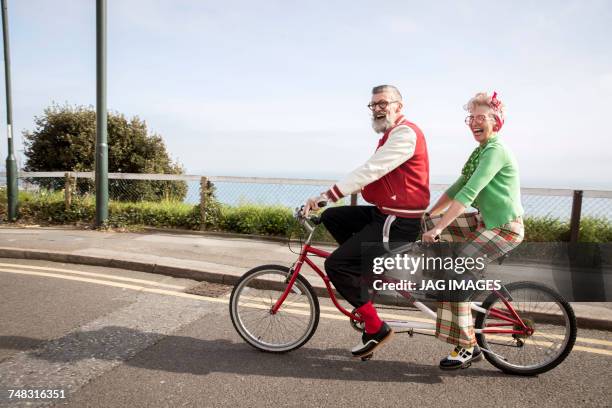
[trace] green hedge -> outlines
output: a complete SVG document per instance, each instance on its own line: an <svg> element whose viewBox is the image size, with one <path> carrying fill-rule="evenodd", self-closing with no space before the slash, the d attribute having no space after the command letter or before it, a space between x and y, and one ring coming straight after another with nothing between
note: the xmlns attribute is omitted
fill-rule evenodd
<svg viewBox="0 0 612 408"><path fill-rule="evenodd" d="M200 229L200 207L173 201L145 202L124 202L110 201L108 226L113 227L125 227L139 225L174 228L195 229ZM78 198L74 199L70 208L66 209L63 192L58 192L34 194L20 192L19 201L19 216L21 221L51 224L93 223L95 216L95 197ZM218 205L212 202L207 211L207 226L213 226L217 221ZM0 190L0 217L6 220L6 196Z"/></svg>
<svg viewBox="0 0 612 408"><path fill-rule="evenodd" d="M293 237L303 234L302 229L293 218L291 210L285 207L244 204L237 206L224 206L211 199L206 209L206 229L246 234ZM200 206L186 204L174 201L148 202L123 202L111 201L109 205L109 227L146 226L200 230ZM63 192L33 194L20 191L20 217L21 221L51 224L93 223L95 215L95 205L94 198L76 198L69 209L65 209ZM526 232L525 241L536 242L561 242L569 240L569 223L552 218L525 217ZM612 242L612 222L606 219L586 217L581 220L580 242ZM6 190L0 187L0 219L6 219ZM322 228L318 228L315 235L315 240L324 241L332 241L330 235Z"/></svg>
<svg viewBox="0 0 612 408"><path fill-rule="evenodd" d="M570 238L570 225L569 221L563 221L549 217L526 217L524 221L525 223L525 241L532 242L568 242ZM584 242L603 243L612 242L612 222L606 218L588 217L582 217L580 224L579 242Z"/></svg>
<svg viewBox="0 0 612 408"><path fill-rule="evenodd" d="M290 209L280 206L266 206L250 204L243 204L238 206L220 206L218 222L211 227L216 230L236 233L249 234L279 236L297 238L304 235L304 230L293 217L293 213ZM319 241L334 241L329 234L324 228L319 228L315 231L314 240Z"/></svg>

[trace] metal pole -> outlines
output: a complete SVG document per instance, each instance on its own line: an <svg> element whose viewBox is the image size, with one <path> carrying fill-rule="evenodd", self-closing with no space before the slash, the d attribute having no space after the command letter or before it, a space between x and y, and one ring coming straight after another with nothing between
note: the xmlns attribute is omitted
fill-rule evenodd
<svg viewBox="0 0 612 408"><path fill-rule="evenodd" d="M17 220L18 202L17 165L14 151L12 129L12 100L11 83L9 41L8 14L6 0L1 0L2 10L2 19L4 47L5 74L6 94L7 116L8 149L8 153L6 161L7 181L8 220L13 221Z"/></svg>
<svg viewBox="0 0 612 408"><path fill-rule="evenodd" d="M97 117L96 149L95 166L96 200L96 227L104 226L108 218L108 160L107 127L106 84L106 19L107 11L106 0L96 0L96 87L97 97L96 101Z"/></svg>
<svg viewBox="0 0 612 408"><path fill-rule="evenodd" d="M583 190L575 190L573 194L572 208L570 224L570 243L578 243L579 235L581 212L583 194Z"/></svg>
<svg viewBox="0 0 612 408"><path fill-rule="evenodd" d="M209 183L207 177L201 177L200 184L200 230L206 230L206 211L207 199Z"/></svg>

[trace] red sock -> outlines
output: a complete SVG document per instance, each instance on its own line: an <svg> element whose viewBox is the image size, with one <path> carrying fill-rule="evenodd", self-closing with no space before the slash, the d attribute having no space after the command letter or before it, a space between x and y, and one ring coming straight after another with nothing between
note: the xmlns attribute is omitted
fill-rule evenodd
<svg viewBox="0 0 612 408"><path fill-rule="evenodd" d="M365 332L369 334L375 333L379 331L382 325L382 321L379 317L376 310L371 301L370 301L356 309L356 312L363 318L365 326Z"/></svg>

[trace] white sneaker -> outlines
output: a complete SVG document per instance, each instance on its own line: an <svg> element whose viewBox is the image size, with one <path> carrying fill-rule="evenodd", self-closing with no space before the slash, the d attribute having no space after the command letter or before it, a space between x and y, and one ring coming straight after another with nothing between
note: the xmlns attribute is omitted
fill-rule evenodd
<svg viewBox="0 0 612 408"><path fill-rule="evenodd" d="M441 360L439 366L442 369L453 369L466 368L470 366L472 362L480 361L483 356L482 352L478 346L473 347L469 348L465 348L458 346L450 353L450 355Z"/></svg>

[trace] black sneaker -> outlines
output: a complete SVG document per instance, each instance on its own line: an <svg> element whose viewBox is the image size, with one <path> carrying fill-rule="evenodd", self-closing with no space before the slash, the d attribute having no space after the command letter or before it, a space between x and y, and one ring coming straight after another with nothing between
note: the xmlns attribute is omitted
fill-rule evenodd
<svg viewBox="0 0 612 408"><path fill-rule="evenodd" d="M368 355L373 353L375 349L376 349L393 336L393 331L384 321L381 327L378 332L372 334L368 334L364 331L360 343L351 349L352 355L355 357L360 357Z"/></svg>
<svg viewBox="0 0 612 408"><path fill-rule="evenodd" d="M457 346L451 353L451 354L440 361L439 367L442 369L452 369L467 368L474 362L480 361L483 357L482 352L478 346L474 346L472 350Z"/></svg>

